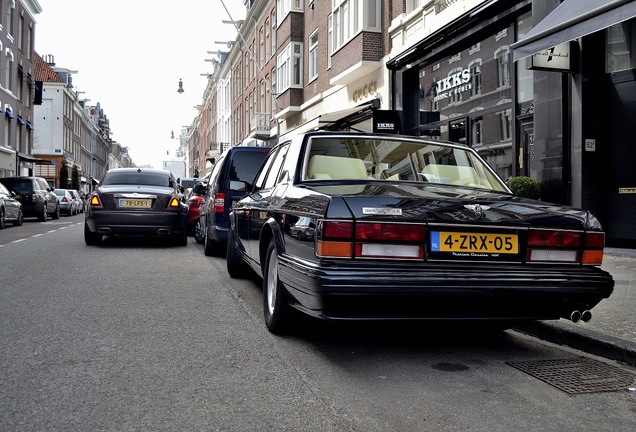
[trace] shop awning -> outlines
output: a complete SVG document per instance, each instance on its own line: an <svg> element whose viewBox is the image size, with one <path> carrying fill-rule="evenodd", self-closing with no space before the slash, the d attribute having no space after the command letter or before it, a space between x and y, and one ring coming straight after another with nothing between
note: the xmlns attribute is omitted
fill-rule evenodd
<svg viewBox="0 0 636 432"><path fill-rule="evenodd" d="M379 108L379 100L376 99L370 102L362 104L358 106L338 111L331 112L320 115L318 120L319 128L338 130L347 125L351 125L368 118L371 118L373 110Z"/></svg>
<svg viewBox="0 0 636 432"><path fill-rule="evenodd" d="M533 28L520 40L512 45L515 61L534 54L541 51L604 29L616 24L636 17L636 1L630 0L565 0Z"/></svg>

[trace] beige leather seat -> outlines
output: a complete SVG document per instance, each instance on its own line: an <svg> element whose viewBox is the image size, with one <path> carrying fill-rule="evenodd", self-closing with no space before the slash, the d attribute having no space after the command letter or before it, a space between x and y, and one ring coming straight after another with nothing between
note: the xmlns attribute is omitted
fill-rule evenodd
<svg viewBox="0 0 636 432"><path fill-rule="evenodd" d="M319 155L315 155L310 158L308 165L307 172L308 179L368 179L366 167L363 161L359 159L340 157Z"/></svg>

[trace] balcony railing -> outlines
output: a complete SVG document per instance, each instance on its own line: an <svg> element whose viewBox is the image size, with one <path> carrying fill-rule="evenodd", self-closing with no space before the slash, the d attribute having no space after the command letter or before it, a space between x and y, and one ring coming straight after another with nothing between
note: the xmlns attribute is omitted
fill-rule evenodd
<svg viewBox="0 0 636 432"><path fill-rule="evenodd" d="M460 0L435 0L435 9L436 13L440 13L441 12L452 5L453 4L458 2Z"/></svg>
<svg viewBox="0 0 636 432"><path fill-rule="evenodd" d="M257 137L269 137L270 131L270 115L267 113L254 113L250 119L250 135Z"/></svg>

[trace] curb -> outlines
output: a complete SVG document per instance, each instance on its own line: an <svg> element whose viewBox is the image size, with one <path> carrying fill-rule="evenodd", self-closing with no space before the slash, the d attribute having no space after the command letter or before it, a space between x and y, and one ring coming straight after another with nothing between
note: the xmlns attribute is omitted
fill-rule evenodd
<svg viewBox="0 0 636 432"><path fill-rule="evenodd" d="M542 340L580 350L591 354L621 362L632 366L636 366L636 345L628 341L603 334L589 329L581 330L566 328L557 322L553 323L540 321L531 321L522 323L515 324L512 329L537 338Z"/></svg>

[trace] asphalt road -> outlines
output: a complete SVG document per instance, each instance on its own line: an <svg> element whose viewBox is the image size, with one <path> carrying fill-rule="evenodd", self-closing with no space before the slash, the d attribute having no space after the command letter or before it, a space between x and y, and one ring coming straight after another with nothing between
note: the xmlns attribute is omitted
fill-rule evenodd
<svg viewBox="0 0 636 432"><path fill-rule="evenodd" d="M336 325L302 319L294 333L280 338L269 333L263 324L260 281L256 279L233 280L227 276L224 259L204 257L203 248L191 238L186 248L144 239L109 239L99 248L84 245L82 214L44 223L31 222L0 231L0 431L448 431L636 431L636 392L625 389L571 395L512 366L511 362L590 358L606 368L636 374L635 369L553 345L510 331L485 335L463 325L451 329L439 324L370 324Z"/></svg>

